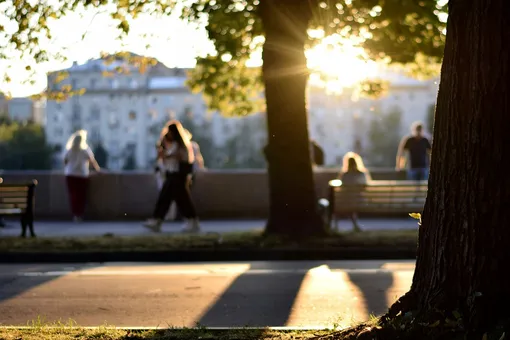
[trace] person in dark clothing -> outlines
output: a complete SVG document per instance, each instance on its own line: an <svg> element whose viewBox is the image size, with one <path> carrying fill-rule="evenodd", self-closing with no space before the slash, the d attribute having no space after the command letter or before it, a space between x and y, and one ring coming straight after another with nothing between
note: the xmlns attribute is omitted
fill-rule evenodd
<svg viewBox="0 0 510 340"><path fill-rule="evenodd" d="M431 144L428 138L423 135L423 125L420 123L414 123L412 127L412 135L404 137L401 142L397 153L396 164L396 170L399 171L404 168L405 163L405 152L408 153L409 166L407 172L408 179L417 181L428 180L429 170L429 164L431 148Z"/></svg>
<svg viewBox="0 0 510 340"><path fill-rule="evenodd" d="M172 203L175 202L182 215L187 219L187 225L183 228L183 232L199 232L200 230L197 214L189 191L190 178L194 161L194 152L188 136L185 132L180 122L176 121L171 121L162 131L161 136L160 147L158 151L158 156L162 161L163 172L165 170L165 179L158 198L152 217L143 225L153 231L160 232L162 223Z"/></svg>

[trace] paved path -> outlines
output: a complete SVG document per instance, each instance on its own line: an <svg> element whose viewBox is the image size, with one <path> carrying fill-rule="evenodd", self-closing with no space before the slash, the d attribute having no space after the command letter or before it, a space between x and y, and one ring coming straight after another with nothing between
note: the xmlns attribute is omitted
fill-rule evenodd
<svg viewBox="0 0 510 340"><path fill-rule="evenodd" d="M113 325L118 326L193 326L197 323L206 326L274 326L325 327L334 325L347 326L356 321L366 320L371 313L379 314L384 312L390 304L409 289L414 268L414 261L325 261L319 262L262 262L240 263L176 264L124 264L36 265L0 265L0 325L22 325L41 316L48 322L59 320L66 321L71 318L83 326Z"/></svg>
<svg viewBox="0 0 510 340"><path fill-rule="evenodd" d="M89 222L75 223L67 221L36 221L35 228L36 233L40 236L54 237L57 236L101 236L108 232L117 235L131 236L144 235L149 235L150 232L143 228L141 222L126 221L104 222ZM262 230L265 224L265 220L210 220L201 222L202 230L206 232L227 232L257 230ZM405 219L362 219L360 224L361 228L366 230L383 229L417 229L417 221L409 217ZM0 228L0 236L17 236L20 232L19 222L15 220L7 220L7 228ZM163 233L170 233L178 232L184 224L173 222L167 222L163 227ZM340 230L348 230L352 228L352 222L345 220L341 220L339 224Z"/></svg>

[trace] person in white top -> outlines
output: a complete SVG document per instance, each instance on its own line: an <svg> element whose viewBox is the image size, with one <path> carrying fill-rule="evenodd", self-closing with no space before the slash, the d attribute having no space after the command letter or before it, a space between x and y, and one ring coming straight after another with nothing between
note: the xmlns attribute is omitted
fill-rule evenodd
<svg viewBox="0 0 510 340"><path fill-rule="evenodd" d="M194 160L194 152L188 135L183 128L180 122L171 120L163 130L161 136L162 136L158 153L158 160L160 160L165 174L165 180L161 189L159 195L152 218L147 221L144 226L155 232L160 232L162 223L171 205L174 200L178 209L187 220L187 224L182 231L187 232L197 232L200 230L195 207L191 198L189 186Z"/></svg>
<svg viewBox="0 0 510 340"><path fill-rule="evenodd" d="M192 170L191 180L190 184L190 188L194 185L195 181L195 172L205 169L204 160L199 147L198 143L192 140L192 135L190 131L184 128L184 132L187 134L194 152L194 160ZM160 157L157 161L155 169L155 175L158 191L159 192L162 188L165 180L166 174L164 167L163 161ZM167 214L165 217L165 220L182 220L182 217L176 207L175 201L171 205ZM161 145L157 144L158 149Z"/></svg>
<svg viewBox="0 0 510 340"><path fill-rule="evenodd" d="M99 173L100 168L91 150L87 144L87 134L85 130L80 130L71 135L66 146L66 151L64 157L64 169L68 191L72 213L75 221L81 221L83 217L85 209L87 191L90 173L89 168L91 164Z"/></svg>

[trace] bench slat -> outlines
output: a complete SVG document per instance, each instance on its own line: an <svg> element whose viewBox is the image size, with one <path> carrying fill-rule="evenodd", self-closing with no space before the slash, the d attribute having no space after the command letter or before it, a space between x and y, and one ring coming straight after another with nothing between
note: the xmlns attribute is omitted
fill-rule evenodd
<svg viewBox="0 0 510 340"><path fill-rule="evenodd" d="M26 209L27 207L27 203L1 203L0 201L0 208L8 209L19 208Z"/></svg>
<svg viewBox="0 0 510 340"><path fill-rule="evenodd" d="M20 214L24 212L24 209L16 208L1 208L0 206L0 215L16 214Z"/></svg>
<svg viewBox="0 0 510 340"><path fill-rule="evenodd" d="M4 184L0 185L0 192L24 192L24 193L28 192L29 188L26 186L21 186L7 185Z"/></svg>
<svg viewBox="0 0 510 340"><path fill-rule="evenodd" d="M0 198L0 206L4 204L27 204L27 199L25 198Z"/></svg>
<svg viewBox="0 0 510 340"><path fill-rule="evenodd" d="M332 186L334 197L334 211L338 213L346 213L355 212L366 213L371 212L406 213L422 212L426 200L428 189L427 182L403 181L373 181L366 185Z"/></svg>

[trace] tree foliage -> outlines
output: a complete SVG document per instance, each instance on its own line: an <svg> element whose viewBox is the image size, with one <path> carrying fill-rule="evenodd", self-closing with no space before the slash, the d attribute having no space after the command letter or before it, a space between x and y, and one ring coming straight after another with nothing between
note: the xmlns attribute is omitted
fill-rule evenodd
<svg viewBox="0 0 510 340"><path fill-rule="evenodd" d="M0 126L0 169L11 170L48 170L52 168L52 158L53 150L47 143L43 127L35 123L22 124L10 121L4 121Z"/></svg>
<svg viewBox="0 0 510 340"><path fill-rule="evenodd" d="M99 8L108 13L117 24L120 39L130 32L130 25L140 14L167 15L177 12L186 20L196 23L206 22L207 33L216 48L214 53L197 59L197 67L190 75L189 85L195 90L204 92L210 110L218 110L224 114L243 115L264 109L260 94L262 89L260 68L248 68L248 62L253 52L260 51L264 43L264 31L259 12L260 0L188 0L183 2L174 0L157 0L150 2L139 0L110 2L105 0L82 1L75 0L33 2L25 1L4 2L0 4L0 41L4 47L0 49L0 59L24 59L27 70L34 70L33 64L57 58L61 59L65 57L60 51L43 50L58 32L53 31L54 22L72 11L82 11L92 8ZM325 36L336 35L355 41L365 49L367 58L390 61L394 63L417 62L422 65L434 65L442 56L445 23L438 16L446 12L445 1L373 0L295 0L308 2L314 13L310 29L323 34L310 34L309 47ZM52 95L58 100L64 100L69 96L84 92L79 89L65 89ZM380 88L361 84L366 92L378 92ZM6 81L10 81L10 75L6 74ZM139 63L143 69L145 63Z"/></svg>

